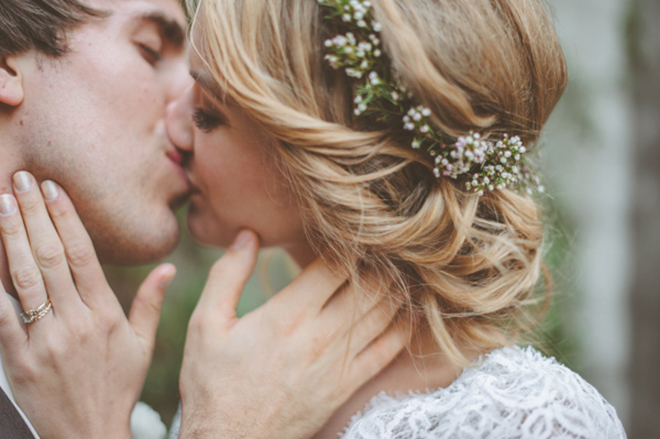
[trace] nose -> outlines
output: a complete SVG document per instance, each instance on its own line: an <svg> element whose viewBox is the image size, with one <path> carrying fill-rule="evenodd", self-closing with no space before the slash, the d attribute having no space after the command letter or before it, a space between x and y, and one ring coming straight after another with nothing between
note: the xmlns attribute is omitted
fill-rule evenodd
<svg viewBox="0 0 660 439"><path fill-rule="evenodd" d="M193 139L192 113L193 111L193 86L189 86L189 88L175 100L169 103L167 107L166 122L166 126L168 135L173 144L178 148L187 152L192 152L194 144Z"/></svg>

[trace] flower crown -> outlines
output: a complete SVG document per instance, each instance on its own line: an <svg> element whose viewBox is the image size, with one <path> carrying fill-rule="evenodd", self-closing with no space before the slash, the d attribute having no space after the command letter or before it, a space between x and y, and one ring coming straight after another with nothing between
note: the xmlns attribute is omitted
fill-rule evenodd
<svg viewBox="0 0 660 439"><path fill-rule="evenodd" d="M524 188L530 195L535 187L538 192L545 191L539 180L525 163L523 156L527 150L519 137L505 134L501 140L494 142L482 138L479 133L472 132L455 140L438 129L432 122L430 109L420 105L393 74L388 58L384 55L380 39L381 24L374 19L371 2L367 0L318 0L319 4L329 9L325 19L332 23L341 33L323 43L328 51L325 58L334 69L344 68L346 75L355 80L354 113L356 117L371 118L383 122L402 122L402 128L413 133L412 148L426 150L434 159L434 173L436 177L449 177L454 179L462 175L467 175L466 189L481 195L487 190L510 188Z"/></svg>

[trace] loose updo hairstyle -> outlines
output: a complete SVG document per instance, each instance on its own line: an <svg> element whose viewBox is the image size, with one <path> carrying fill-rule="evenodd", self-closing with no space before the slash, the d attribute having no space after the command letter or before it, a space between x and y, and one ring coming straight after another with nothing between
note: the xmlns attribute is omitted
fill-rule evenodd
<svg viewBox="0 0 660 439"><path fill-rule="evenodd" d="M420 322L431 330L440 350L457 365L465 365L464 347L484 351L515 342L536 318L550 294L548 282L539 280L545 271L542 256L543 232L541 210L531 196L507 189L488 192L481 196L469 192L456 180L434 177L430 155L410 148L410 138L400 125L363 124L353 116L353 84L342 70L333 70L324 59L324 41L337 33L323 18L326 13L316 0L205 0L193 7L195 47L214 81L266 132L273 137L279 164L301 206L307 237L318 252L344 264L347 271L359 260L359 276L369 272L392 291L401 291ZM558 39L541 0L371 0L376 20L382 24L381 41L394 71L421 104L431 109L436 127L454 138L475 130L490 140L507 133L518 135L528 147L536 144L543 126L563 92L567 81L566 65Z"/></svg>

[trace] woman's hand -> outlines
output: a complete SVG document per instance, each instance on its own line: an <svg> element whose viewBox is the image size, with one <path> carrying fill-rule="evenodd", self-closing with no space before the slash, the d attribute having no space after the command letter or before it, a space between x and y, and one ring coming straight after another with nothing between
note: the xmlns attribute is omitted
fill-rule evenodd
<svg viewBox="0 0 660 439"><path fill-rule="evenodd" d="M129 420L131 412L139 397L151 359L164 291L174 275L174 266L167 265L156 268L140 287L127 320L117 299L107 283L90 239L67 195L53 182L42 183L44 198L33 176L23 171L14 176L15 198L10 194L0 195L0 229L14 286L24 310L36 310L49 299L53 307L40 318L22 327L7 295L0 285L0 348L5 369L17 401L42 438L130 438Z"/></svg>
<svg viewBox="0 0 660 439"><path fill-rule="evenodd" d="M384 368L404 347L410 333L393 323L399 307L388 295L375 290L356 293L354 288L346 285L346 278L334 272L319 260L312 264L288 286L260 308L238 320L235 311L242 290L256 262L258 246L256 235L243 230L225 255L212 268L209 279L189 325L180 382L182 405L182 421L179 439L263 438L292 439L309 438L319 431L337 409L360 387Z"/></svg>

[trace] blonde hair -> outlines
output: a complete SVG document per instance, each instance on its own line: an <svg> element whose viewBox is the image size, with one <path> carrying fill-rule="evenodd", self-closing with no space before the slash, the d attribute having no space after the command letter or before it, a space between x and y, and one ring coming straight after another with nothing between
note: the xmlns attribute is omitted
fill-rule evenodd
<svg viewBox="0 0 660 439"><path fill-rule="evenodd" d="M541 210L530 196L502 189L479 197L466 191L454 180L433 177L430 156L410 149L410 139L400 126L358 123L352 119L352 84L342 71L335 71L324 62L323 42L337 31L328 28L317 0L207 0L194 21L202 28L196 44L209 72L222 89L268 133L274 137L280 164L301 204L309 241L334 261L343 261L347 271L357 256L361 273L373 273L394 290L401 291L431 330L440 349L457 364L465 364L464 347L486 350L516 341L533 323L550 293L547 280L539 290L539 278L544 269L542 254L543 231ZM408 89L433 112L435 124L453 137L475 130L489 138L510 132L520 136L527 145L533 145L566 85L567 73L562 51L541 0L372 0L376 18L382 25L381 37L392 66Z"/></svg>

